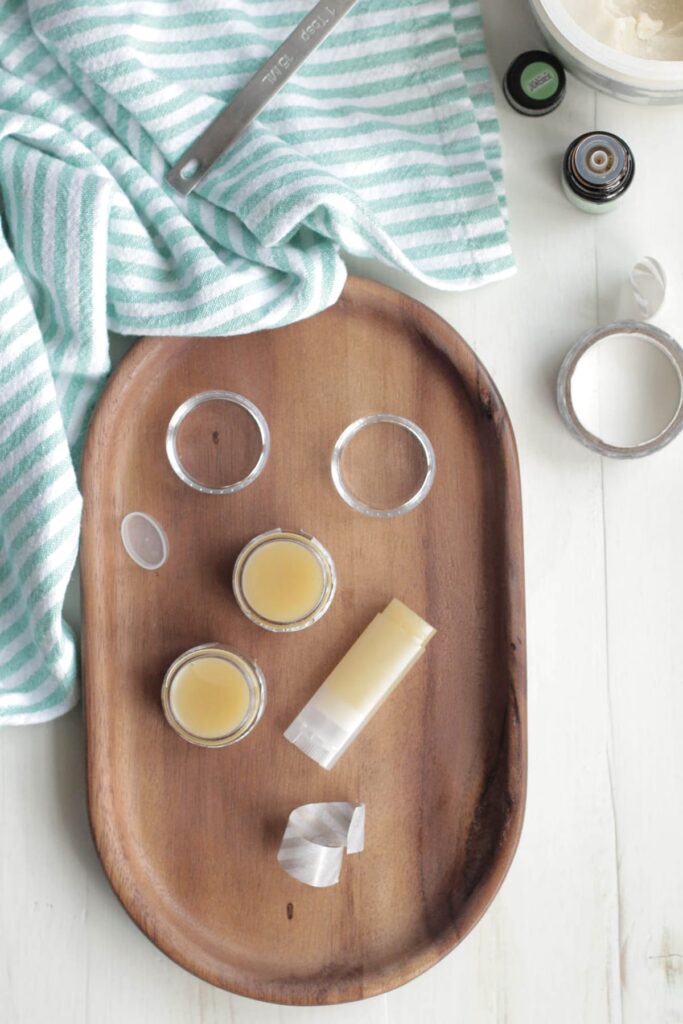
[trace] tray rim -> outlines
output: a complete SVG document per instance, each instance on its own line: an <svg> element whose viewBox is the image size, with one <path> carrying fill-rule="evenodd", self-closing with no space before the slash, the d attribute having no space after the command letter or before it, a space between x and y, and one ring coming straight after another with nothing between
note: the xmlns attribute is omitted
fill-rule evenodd
<svg viewBox="0 0 683 1024"><path fill-rule="evenodd" d="M516 633L510 657L510 699L516 724L517 756L508 751L507 763L516 767L514 801L492 869L470 895L464 927L446 930L426 948L413 953L409 959L344 983L336 979L334 990L323 998L315 997L313 983L296 989L304 998L293 997L291 992L263 994L262 987L234 969L234 980L209 967L193 958L194 943L172 921L146 918L151 902L140 892L133 872L121 869L129 866L122 837L110 829L114 804L110 788L98 786L100 753L94 746L96 707L88 695L88 680L96 646L88 644L90 613L84 567L89 558L81 557L82 622L81 641L87 782L87 805L89 825L98 857L117 899L138 929L172 961L195 976L226 991L261 1002L294 1006L322 1006L358 1001L395 990L435 966L471 932L489 908L505 880L519 844L526 807L528 769L526 635L523 526L518 450L510 418L497 386L473 349L449 323L426 305L395 288L350 274L337 304L385 302L400 308L406 321L414 323L423 337L449 360L473 397L477 397L498 435L507 507L515 512L503 518L506 549L512 552L516 573L506 573L506 637ZM195 335L160 334L141 337L112 372L94 410L83 451L81 478L92 475L91 464L97 462L100 436L121 392L148 358L148 350L162 338L181 342L196 339ZM88 536L89 506L85 489L80 549L96 554L98 544ZM513 731L508 723L504 730L508 740Z"/></svg>

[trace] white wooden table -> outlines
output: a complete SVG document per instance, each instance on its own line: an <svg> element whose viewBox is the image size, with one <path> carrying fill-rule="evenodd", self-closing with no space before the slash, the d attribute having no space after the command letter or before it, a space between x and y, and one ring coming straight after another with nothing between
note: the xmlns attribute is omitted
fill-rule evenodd
<svg viewBox="0 0 683 1024"><path fill-rule="evenodd" d="M554 408L554 381L564 353L585 329L614 317L618 289L637 257L656 255L667 269L671 287L659 323L683 340L683 109L639 108L609 100L570 78L566 101L554 115L536 120L518 116L500 99L512 233L519 270L515 279L461 296L439 294L371 265L353 265L412 294L441 313L469 340L492 373L509 408L520 449L525 515L529 682L529 795L521 846L502 890L484 919L460 947L424 976L394 993L360 1003L324 1009L279 1008L235 997L199 981L170 962L132 925L110 889L95 855L86 820L83 727L80 710L52 724L0 733L0 1018L4 1024L253 1024L307 1024L442 1024L672 1024L683 1021L683 555L683 438L649 460L605 462L570 439ZM576 135L595 126L615 131L632 144L637 160L636 183L621 208L605 217L589 217L570 206L559 191L558 166L564 147ZM498 80L514 55L540 42L523 0L484 0L489 49Z"/></svg>

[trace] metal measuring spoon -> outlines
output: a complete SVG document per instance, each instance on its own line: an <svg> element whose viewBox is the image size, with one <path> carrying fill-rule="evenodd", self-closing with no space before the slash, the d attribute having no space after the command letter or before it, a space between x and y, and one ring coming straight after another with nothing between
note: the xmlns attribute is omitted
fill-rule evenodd
<svg viewBox="0 0 683 1024"><path fill-rule="evenodd" d="M237 94L229 104L188 148L166 174L166 181L180 194L185 196L192 192L218 159L239 139L249 125L355 4L358 0L321 0L294 30L285 41Z"/></svg>

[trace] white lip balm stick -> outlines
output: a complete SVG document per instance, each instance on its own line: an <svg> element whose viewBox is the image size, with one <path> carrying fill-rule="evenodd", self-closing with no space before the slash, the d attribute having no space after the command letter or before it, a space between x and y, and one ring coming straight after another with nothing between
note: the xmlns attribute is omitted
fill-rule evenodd
<svg viewBox="0 0 683 1024"><path fill-rule="evenodd" d="M330 769L377 710L421 656L436 630L399 600L393 599L384 611L378 614L359 637L284 733L285 737L323 768Z"/></svg>

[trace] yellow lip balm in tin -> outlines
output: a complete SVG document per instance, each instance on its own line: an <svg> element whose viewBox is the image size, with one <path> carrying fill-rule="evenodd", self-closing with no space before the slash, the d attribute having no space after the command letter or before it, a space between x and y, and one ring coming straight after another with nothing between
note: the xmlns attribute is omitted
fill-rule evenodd
<svg viewBox="0 0 683 1024"><path fill-rule="evenodd" d="M278 632L292 632L304 629L319 620L329 608L336 589L336 575L334 563L329 553L317 539L301 531L286 531L275 529L258 536L247 544L238 557L233 571L233 590L240 608L250 620L265 629Z"/></svg>
<svg viewBox="0 0 683 1024"><path fill-rule="evenodd" d="M208 747L222 747L235 743L250 733L260 718L265 705L265 680L258 666L232 649L216 644L207 644L189 650L173 662L166 674L162 688L162 705L168 722L180 736L192 744Z"/></svg>

